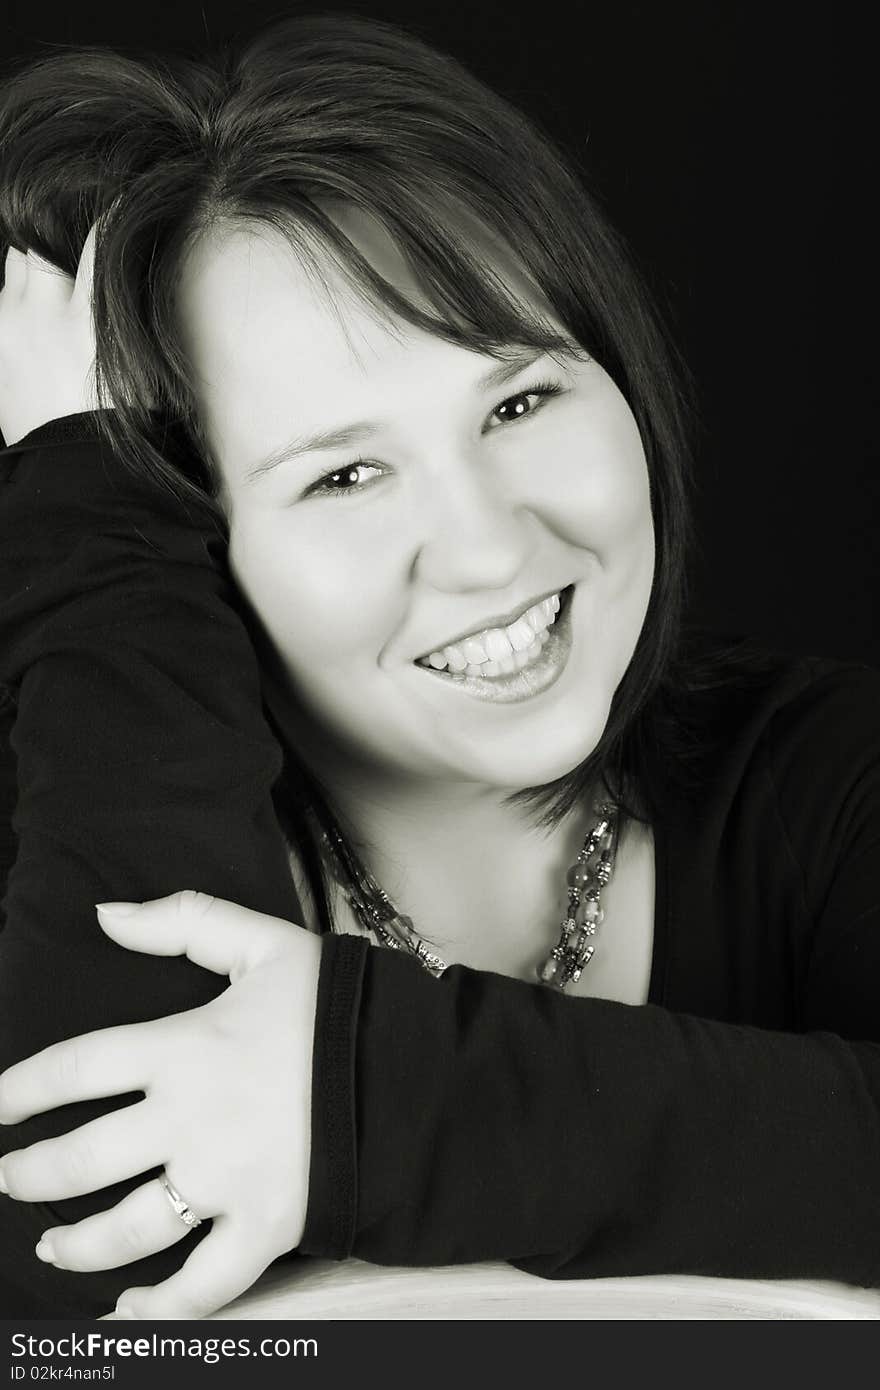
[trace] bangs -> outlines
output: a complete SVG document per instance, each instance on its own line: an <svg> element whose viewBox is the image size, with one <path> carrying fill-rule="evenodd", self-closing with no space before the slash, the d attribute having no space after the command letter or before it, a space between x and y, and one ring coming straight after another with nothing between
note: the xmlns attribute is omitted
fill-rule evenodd
<svg viewBox="0 0 880 1390"><path fill-rule="evenodd" d="M345 298L328 274L328 263L345 290L376 324L399 340L404 323L456 345L503 361L523 346L568 359L588 360L592 354L573 334L554 323L552 310L543 313L539 304L545 297L520 259L501 243L501 254L512 259L529 292L519 294L491 251L492 236L483 228L476 234L460 232L448 221L432 221L431 210L420 206L418 218L399 202L393 213L352 199L350 205L368 216L387 238L417 287L411 295L385 277L321 205L313 199L303 199L297 207L262 208L252 216L237 209L232 220L255 227L268 225L284 239L308 277L311 284L347 336Z"/></svg>

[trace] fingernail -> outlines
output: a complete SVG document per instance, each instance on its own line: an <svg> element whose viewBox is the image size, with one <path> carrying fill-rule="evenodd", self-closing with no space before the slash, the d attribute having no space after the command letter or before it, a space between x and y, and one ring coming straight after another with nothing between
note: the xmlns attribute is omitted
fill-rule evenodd
<svg viewBox="0 0 880 1390"><path fill-rule="evenodd" d="M108 916L120 918L127 917L137 912L143 904L138 903L120 902L110 902L106 903L96 904L96 909Z"/></svg>
<svg viewBox="0 0 880 1390"><path fill-rule="evenodd" d="M123 1319L134 1319L136 1315L134 1313L127 1305L119 1305L115 1311L117 1317Z"/></svg>
<svg viewBox="0 0 880 1390"><path fill-rule="evenodd" d="M50 1241L43 1237L36 1246L35 1253L40 1260L51 1263L55 1262L55 1254L54 1249Z"/></svg>

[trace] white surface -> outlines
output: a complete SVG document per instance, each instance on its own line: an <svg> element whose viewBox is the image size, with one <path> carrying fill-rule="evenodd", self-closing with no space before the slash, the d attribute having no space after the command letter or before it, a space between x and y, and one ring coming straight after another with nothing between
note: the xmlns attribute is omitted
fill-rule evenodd
<svg viewBox="0 0 880 1390"><path fill-rule="evenodd" d="M342 1262L301 1259L270 1269L246 1294L215 1315L214 1319L437 1320L583 1320L880 1319L880 1291L825 1281L754 1281L671 1275L591 1280L544 1280L500 1263L425 1269L382 1268L354 1260Z"/></svg>

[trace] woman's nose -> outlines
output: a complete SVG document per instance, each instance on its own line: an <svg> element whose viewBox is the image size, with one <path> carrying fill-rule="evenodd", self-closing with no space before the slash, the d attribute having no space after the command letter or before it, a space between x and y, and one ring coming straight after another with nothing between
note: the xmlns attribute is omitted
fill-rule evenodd
<svg viewBox="0 0 880 1390"><path fill-rule="evenodd" d="M501 588L513 583L526 564L536 544L536 518L519 497L506 494L491 479L463 470L438 482L427 496L423 496L417 526L420 541L413 574L436 589Z"/></svg>

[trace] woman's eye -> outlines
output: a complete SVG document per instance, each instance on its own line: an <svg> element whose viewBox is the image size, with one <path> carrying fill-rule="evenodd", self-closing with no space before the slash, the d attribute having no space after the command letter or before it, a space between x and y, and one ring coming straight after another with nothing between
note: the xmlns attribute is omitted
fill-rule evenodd
<svg viewBox="0 0 880 1390"><path fill-rule="evenodd" d="M537 397L539 402L547 398L560 394L563 388L559 385L554 383L545 382L536 384L519 392L503 401L492 414L499 416L503 415L502 423L507 423L533 415L540 409L540 405L529 408L524 407L523 403L527 401L529 397Z"/></svg>
<svg viewBox="0 0 880 1390"><path fill-rule="evenodd" d="M309 493L337 497L343 497L361 491L364 484L357 479L362 470L372 468L377 471L376 466L371 464L364 460L356 460L341 469L336 470L320 479L309 489Z"/></svg>
<svg viewBox="0 0 880 1390"><path fill-rule="evenodd" d="M534 415L541 407L539 402L562 393L563 387L557 383L542 382L506 398L491 414L499 417L504 425ZM378 466L361 459L357 459L317 480L308 491L308 495L344 497L359 493L366 484L360 478L363 469L379 471ZM537 398L539 404L530 407L526 404L531 396Z"/></svg>

